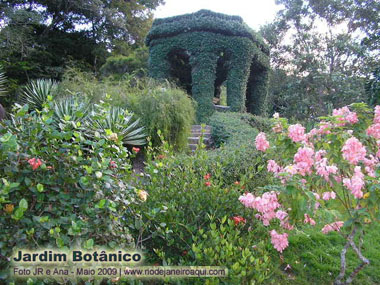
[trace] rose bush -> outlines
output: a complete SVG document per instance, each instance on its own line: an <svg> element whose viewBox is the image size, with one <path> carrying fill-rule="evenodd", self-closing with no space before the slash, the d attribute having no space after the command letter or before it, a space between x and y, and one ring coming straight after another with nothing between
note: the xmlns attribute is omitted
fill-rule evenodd
<svg viewBox="0 0 380 285"><path fill-rule="evenodd" d="M341 270L334 283L341 284L346 276L346 251L350 246L357 255L361 262L346 279L345 283L350 283L362 268L371 262L362 255L361 249L354 237L364 234L363 227L379 219L380 183L379 179L380 145L380 106L376 106L374 113L363 102L334 110L332 116L322 118L317 127L307 132L301 124L289 125L286 119L280 117L276 113L273 119L273 132L268 141L265 133L260 133L256 138L256 147L268 161L267 168L279 181L278 185L263 187L266 192L260 196L256 193L246 193L239 198L245 207L254 209L256 213L255 218L261 220L265 226L271 226L270 237L273 245L280 253L288 247L288 236L295 227L301 223L317 226L322 223L321 231L326 234L332 231L340 232L347 241L341 253Z"/></svg>

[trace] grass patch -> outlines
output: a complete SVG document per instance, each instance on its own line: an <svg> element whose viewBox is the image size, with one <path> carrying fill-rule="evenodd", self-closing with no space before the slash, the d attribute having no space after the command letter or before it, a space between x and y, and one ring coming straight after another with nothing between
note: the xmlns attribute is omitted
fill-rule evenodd
<svg viewBox="0 0 380 285"><path fill-rule="evenodd" d="M274 274L274 278L278 283L285 284L332 284L339 272L340 268L340 253L345 243L343 237L334 232L327 235L322 234L319 228L305 228L305 229L289 236L289 248L283 253L284 262L277 255L273 260L277 265ZM354 280L353 284L380 284L380 225L376 225L371 229L366 229L362 250L363 255L367 257L371 263L360 272ZM353 251L350 248L347 253L347 272L350 273L360 262ZM284 269L288 263L293 268L285 272Z"/></svg>

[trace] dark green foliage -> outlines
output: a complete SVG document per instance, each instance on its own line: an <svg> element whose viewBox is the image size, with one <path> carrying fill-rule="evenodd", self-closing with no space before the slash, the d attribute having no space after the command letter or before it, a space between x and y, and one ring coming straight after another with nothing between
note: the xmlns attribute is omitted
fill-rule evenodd
<svg viewBox="0 0 380 285"><path fill-rule="evenodd" d="M199 264L212 264L215 266L225 266L229 271L228 277L221 279L229 284L250 284L250 282L258 284L265 283L268 279L273 266L270 260L268 252L265 249L265 241L259 241L258 237L266 236L265 229L256 222L250 230L247 230L249 226L241 224L236 225L232 219L224 216L222 219L210 224L209 228L205 230L201 229L194 237L192 246L191 257L195 258L194 265ZM250 245L255 241L254 246Z"/></svg>
<svg viewBox="0 0 380 285"><path fill-rule="evenodd" d="M0 126L0 176L0 206L1 210L0 221L1 232L0 239L0 248L2 256L10 256L14 246L32 249L43 248L68 248L81 247L90 249L94 244L113 248L131 246L132 239L123 223L126 201L133 203L138 201L133 187L126 186L130 181L130 154L122 142L96 137L91 140L86 139L87 134L83 130L68 123L65 128L57 130L54 122L53 101L48 101L40 113L29 112L27 105L18 107L13 114L14 120L2 122ZM0 284L11 280L8 268L10 264L5 257L0 262ZM106 115L110 107L103 103L97 110L98 121L107 120ZM111 160L117 167L110 167ZM127 183L121 183L121 179L126 179Z"/></svg>
<svg viewBox="0 0 380 285"><path fill-rule="evenodd" d="M150 49L149 70L152 77L160 79L173 77L179 79L180 83L192 96L198 104L197 113L198 122L204 122L214 113L213 97L218 94L218 90L225 80L227 83L227 103L233 111L243 111L246 107L250 113L263 114L265 110L269 63L268 50L262 39L246 26L240 17L223 15L206 10L202 10L196 13L164 19L155 20L146 42ZM178 66L182 67L180 72Z"/></svg>
<svg viewBox="0 0 380 285"><path fill-rule="evenodd" d="M3 0L0 5L0 17L2 21L0 33L0 61L10 79L9 84L9 96L6 103L8 107L14 102L16 91L20 85L26 84L30 79L45 78L60 80L67 66L74 66L82 70L98 72L108 56L127 55L122 51L127 45L129 49L135 49L142 46L153 19L152 11L164 1L160 0L129 1L83 0L74 1L68 0L57 1L53 0L14 1ZM146 65L145 58L138 55L136 59L138 63L128 61L127 65Z"/></svg>
<svg viewBox="0 0 380 285"><path fill-rule="evenodd" d="M370 83L374 77L373 71L378 67L379 55L378 51L380 30L379 20L380 10L380 2L369 0L325 0L321 1L309 0L277 0L278 4L283 6L272 23L261 27L261 33L271 48L271 64L274 70L271 74L268 94L270 113L278 112L284 117L307 121L315 121L318 117L326 115L335 108L339 108L354 102L364 102L373 103L375 93L369 92ZM366 78L368 83L366 92L365 88Z"/></svg>
<svg viewBox="0 0 380 285"><path fill-rule="evenodd" d="M267 119L261 118L244 113L226 113L216 112L210 117L209 124L212 128L212 137L217 146L223 146L209 152L206 164L210 172L218 165L223 165L221 180L226 185L242 180L242 182L247 188L254 190L256 187L268 185L271 181L271 175L267 173L260 154L255 147L255 138L258 133L258 127L262 128L260 131L267 129L270 123Z"/></svg>
<svg viewBox="0 0 380 285"><path fill-rule="evenodd" d="M136 72L142 69L146 69L148 60L148 52L147 48L138 48L129 54L128 56L120 55L111 56L106 59L106 63L100 68L100 72L102 76L108 76L112 75L121 76L126 73L131 73Z"/></svg>
<svg viewBox="0 0 380 285"><path fill-rule="evenodd" d="M380 67L376 68L371 79L368 80L366 86L366 91L368 95L369 99L369 103L374 106L380 104Z"/></svg>

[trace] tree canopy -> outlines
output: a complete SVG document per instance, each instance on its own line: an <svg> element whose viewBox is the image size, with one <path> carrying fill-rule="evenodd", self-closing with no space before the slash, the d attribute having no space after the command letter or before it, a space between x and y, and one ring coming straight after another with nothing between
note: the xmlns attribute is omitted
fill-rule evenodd
<svg viewBox="0 0 380 285"><path fill-rule="evenodd" d="M29 78L48 77L58 78L62 75L65 65L71 62L84 68L95 71L99 69L106 59L114 50L122 54L124 50L130 53L133 48L142 46L147 32L151 26L152 18L152 12L158 5L162 4L164 0L133 0L129 1L119 0L80 0L76 1L66 0L33 0L29 1L11 0L9 1L1 1L0 8L1 23L0 38L0 61L9 77L16 84L25 83Z"/></svg>
<svg viewBox="0 0 380 285"><path fill-rule="evenodd" d="M359 101L369 101L365 86L378 66L379 54L379 38L380 2L368 0L276 0L277 4L283 5L283 9L279 12L274 22L261 28L261 33L271 46L271 56L273 71L271 89L274 106L274 111L286 111L288 115L298 118L315 118L326 113L332 108Z"/></svg>

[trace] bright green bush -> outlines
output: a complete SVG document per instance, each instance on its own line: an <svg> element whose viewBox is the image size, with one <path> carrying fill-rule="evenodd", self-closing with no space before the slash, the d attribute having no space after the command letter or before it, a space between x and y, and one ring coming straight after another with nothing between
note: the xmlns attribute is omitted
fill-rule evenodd
<svg viewBox="0 0 380 285"><path fill-rule="evenodd" d="M257 122L254 120L258 118L266 124L266 120L249 114L228 112L227 113L217 112L209 119L209 124L212 128L212 136L216 146L222 146L214 150L209 151L208 158L206 163L211 174L214 168L219 165L223 166L223 174L220 180L226 185L230 185L236 181L240 182L250 189L260 186L264 186L272 181L271 175L268 174L263 164L264 162L254 145L254 139L259 131L247 122L253 118L251 122ZM255 124L261 127L265 124Z"/></svg>
<svg viewBox="0 0 380 285"><path fill-rule="evenodd" d="M133 240L128 230L129 221L122 218L129 203L138 203L134 188L122 182L130 179L130 154L121 141L97 135L89 140L80 124L65 117L66 123L57 128L54 122L54 105L50 97L41 112L29 112L27 105L17 107L11 121L4 121L0 127L0 226L2 234L0 236L0 247L2 255L9 256L14 247L33 248L47 246L60 248L78 246L90 249L93 245L116 246L121 247L133 244ZM107 120L106 114L111 107L105 103L99 107L98 120ZM2 258L0 267L6 270L8 264Z"/></svg>
<svg viewBox="0 0 380 285"><path fill-rule="evenodd" d="M253 139L257 134L258 130L247 122L252 116L248 114L243 113L227 112L228 113L220 112L215 112L209 119L208 123L212 128L212 137L214 142L217 147L221 146L223 144L238 146L242 144L250 144L253 140Z"/></svg>
<svg viewBox="0 0 380 285"><path fill-rule="evenodd" d="M219 221L210 223L209 228L199 230L193 239L192 249L189 254L190 258L194 258L194 265L202 265L225 266L228 270L228 277L222 279L224 283L235 284L250 284L254 282L259 285L269 278L272 270L273 266L266 250L264 242L258 238L262 233L262 228L255 225L250 231L246 231L247 225L237 223L225 216ZM256 239L256 246L246 246ZM212 282L218 280L215 278L207 281Z"/></svg>
<svg viewBox="0 0 380 285"><path fill-rule="evenodd" d="M151 138L153 145L156 146L161 144L161 140L157 134L157 131L160 130L163 138L177 149L184 149L187 145L191 127L195 119L195 115L194 102L181 90L168 85L164 86L156 85L150 89L149 87L143 90L136 96L131 98L127 104L129 109L135 113L140 118L142 123L145 127L147 132Z"/></svg>

